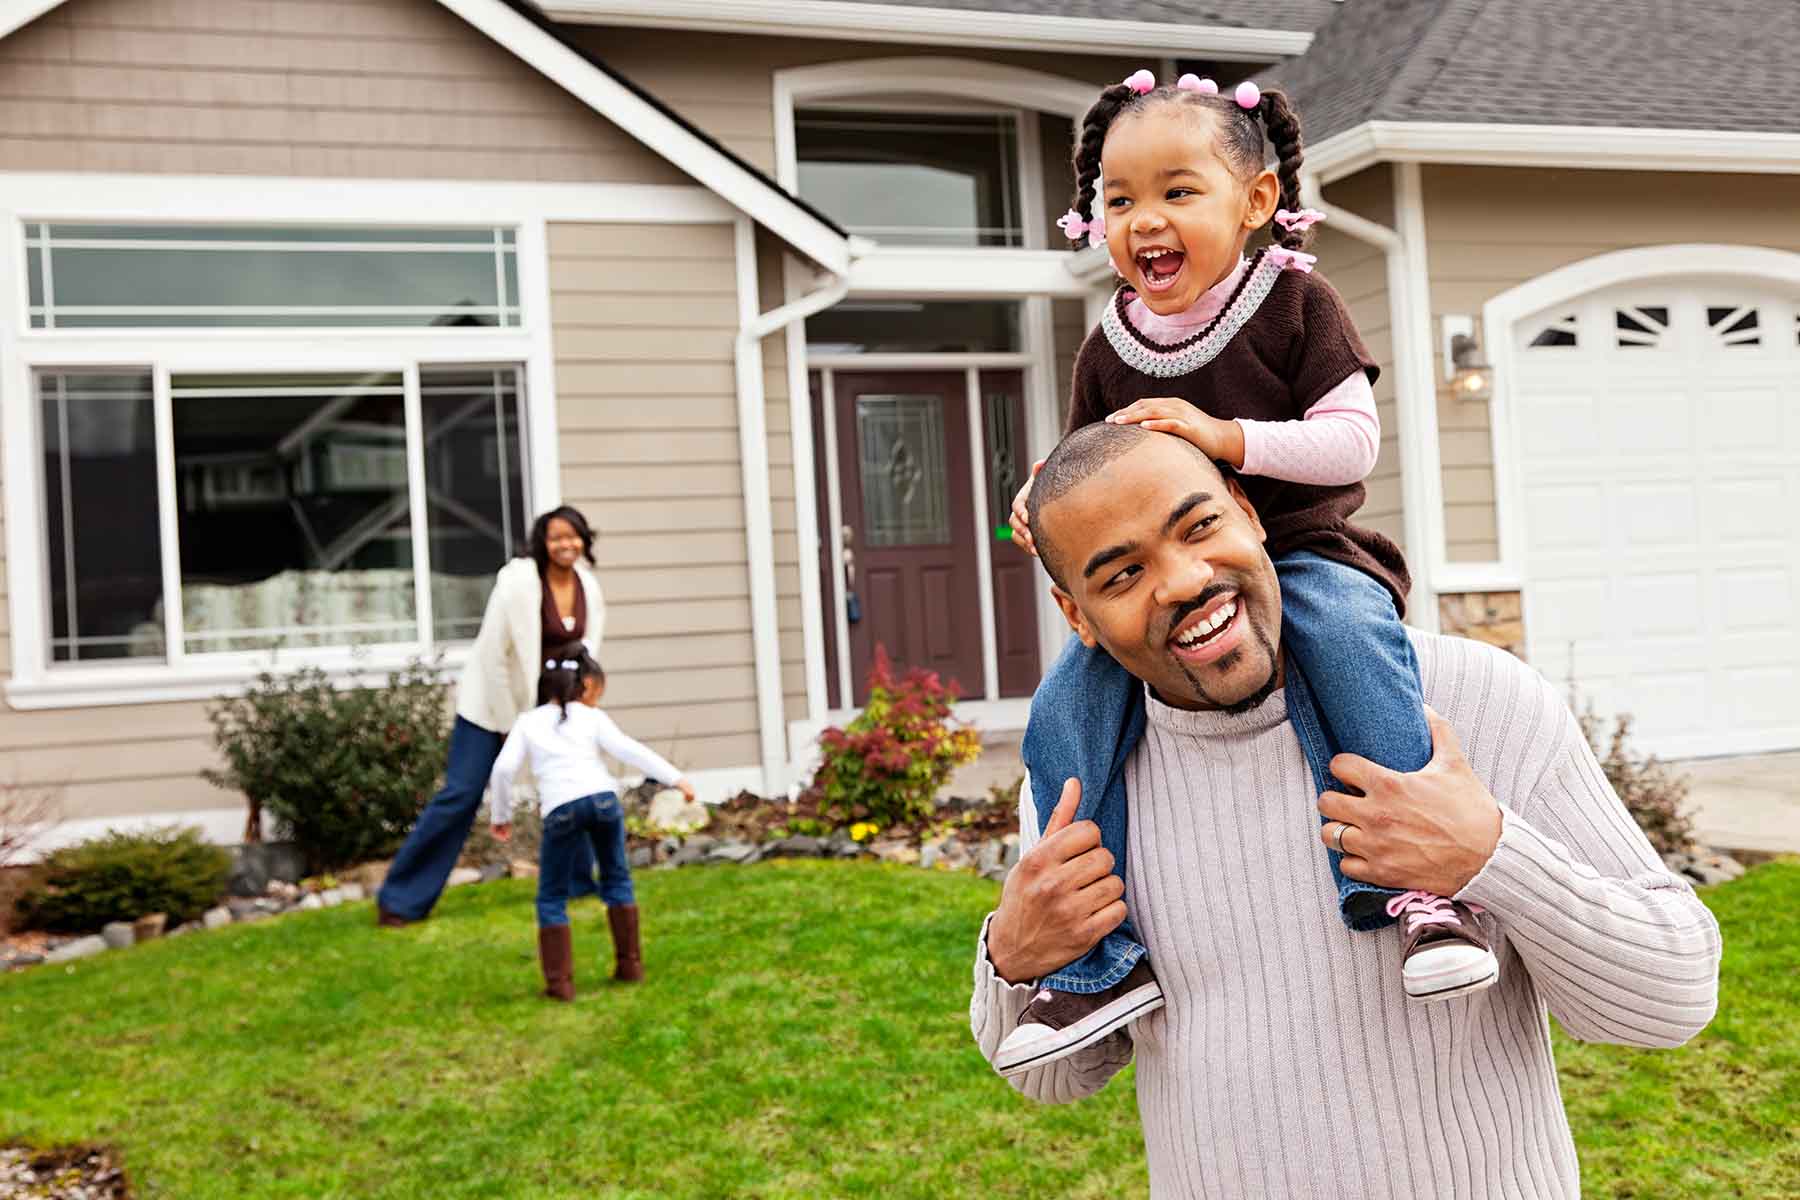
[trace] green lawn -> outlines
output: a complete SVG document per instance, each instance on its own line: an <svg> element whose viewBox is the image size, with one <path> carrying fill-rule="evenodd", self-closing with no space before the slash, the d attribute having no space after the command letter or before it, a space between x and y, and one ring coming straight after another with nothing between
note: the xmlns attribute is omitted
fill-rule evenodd
<svg viewBox="0 0 1800 1200"><path fill-rule="evenodd" d="M634 990L603 986L597 958L610 951L595 903L575 905L581 998L571 1007L538 1000L529 883L510 882L452 891L431 923L399 933L376 930L366 903L0 977L0 1140L114 1142L144 1195L170 1197L508 1197L1131 1196L1147 1188L1129 1074L1085 1105L1043 1109L1020 1100L976 1057L965 1026L972 934L998 889L973 877L859 863L785 862L639 875L650 982ZM1800 1196L1800 1154L1788 1142L1800 1115L1800 862L1779 862L1707 895L1728 931L1722 1016L1694 1046L1673 1054L1559 1045L1590 1196Z"/></svg>

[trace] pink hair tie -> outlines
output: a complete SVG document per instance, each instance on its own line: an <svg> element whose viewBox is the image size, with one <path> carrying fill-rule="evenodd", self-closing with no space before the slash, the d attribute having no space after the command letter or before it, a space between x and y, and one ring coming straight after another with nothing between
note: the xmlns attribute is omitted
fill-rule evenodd
<svg viewBox="0 0 1800 1200"><path fill-rule="evenodd" d="M1090 245L1099 245L1104 239L1104 219L1085 220L1075 209L1070 209L1057 220L1056 224L1071 241L1078 241L1087 236Z"/></svg>
<svg viewBox="0 0 1800 1200"><path fill-rule="evenodd" d="M1274 216L1274 221L1290 232L1303 232L1315 224L1326 219L1326 214L1311 208L1304 208L1296 212L1283 209L1278 210Z"/></svg>
<svg viewBox="0 0 1800 1200"><path fill-rule="evenodd" d="M1282 269L1290 269L1305 273L1311 273L1314 265L1317 261L1317 256L1276 245L1267 250L1268 259Z"/></svg>
<svg viewBox="0 0 1800 1200"><path fill-rule="evenodd" d="M1239 107L1248 110L1254 110L1260 102L1261 92L1257 85L1247 80L1240 83L1235 90L1234 98Z"/></svg>
<svg viewBox="0 0 1800 1200"><path fill-rule="evenodd" d="M1123 84L1133 92L1140 95L1150 93L1155 87L1155 77L1148 69L1140 69L1124 79Z"/></svg>
<svg viewBox="0 0 1800 1200"><path fill-rule="evenodd" d="M1216 82L1209 78L1202 78L1192 73L1182 74L1176 85L1178 89L1185 91L1193 91L1205 95L1217 95L1219 90Z"/></svg>

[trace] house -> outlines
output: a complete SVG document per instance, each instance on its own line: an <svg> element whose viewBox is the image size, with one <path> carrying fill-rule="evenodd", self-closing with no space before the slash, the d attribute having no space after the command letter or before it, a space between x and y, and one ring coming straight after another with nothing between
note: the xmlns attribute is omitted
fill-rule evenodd
<svg viewBox="0 0 1800 1200"><path fill-rule="evenodd" d="M1413 620L1507 643L1608 706L1631 707L1655 749L1694 755L1799 746L1800 387L1800 228L1790 176L1800 162L1800 93L1774 58L1797 19L1775 0L1705 16L1635 0L1576 15L1520 0L1450 5L1321 0L910 4L819 0L0 0L0 468L5 528L0 743L13 781L62 787L72 838L103 827L180 820L232 839L242 809L198 777L213 755L203 702L275 663L366 675L426 650L456 661L480 616L488 579L535 513L566 500L596 524L612 705L624 725L690 767L704 794L787 787L821 728L853 708L875 644L961 681L964 713L991 729L1017 728L1061 626L1034 566L1006 543L1005 510L1030 461L1055 442L1073 352L1111 289L1103 255L1068 251L1051 223L1069 204L1071 133L1098 87L1144 65L1287 83L1309 125L1309 195L1331 214L1316 248L1385 368L1377 392L1387 437L1364 518L1406 545L1417 577Z"/></svg>

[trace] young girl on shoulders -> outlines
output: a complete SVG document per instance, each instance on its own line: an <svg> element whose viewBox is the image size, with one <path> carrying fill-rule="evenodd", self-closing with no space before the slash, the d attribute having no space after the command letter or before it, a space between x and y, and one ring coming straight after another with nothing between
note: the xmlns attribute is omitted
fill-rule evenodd
<svg viewBox="0 0 1800 1200"><path fill-rule="evenodd" d="M1304 251L1308 230L1323 214L1302 207L1297 190L1302 153L1299 118L1283 95L1245 81L1229 95L1191 74L1160 88L1145 70L1102 92L1085 117L1074 159L1078 188L1074 208L1058 222L1072 239L1106 247L1122 284L1076 357L1068 428L1106 420L1175 434L1228 466L1261 519L1282 590L1285 701L1320 791L1342 790L1328 770L1336 753L1355 753L1401 772L1421 769L1432 756L1416 659L1400 618L1410 581L1399 548L1379 534L1352 523L1381 442L1371 384L1379 373L1343 303ZM1123 766L1145 727L1144 689L1100 648L1073 638L1035 694L1023 748L1041 828L1047 826L1067 778L1081 782L1080 819L1095 820L1123 878L1128 825ZM1002 1074L1015 1074L1074 1052L1162 1005L1161 990L1129 919L1085 956L1048 977L995 1058ZM1416 891L1399 894L1348 878L1340 870L1342 826L1322 830L1344 923L1353 931L1373 931L1404 917L1401 985L1414 1000L1440 999L1487 987L1498 966L1467 906ZM1238 618L1234 597L1220 584L1186 599L1171 617L1168 654L1199 664ZM1027 518L1028 483L1013 504L1014 539L1035 554ZM1245 256L1249 237L1270 224L1272 244ZM1265 135L1275 166L1265 166Z"/></svg>
<svg viewBox="0 0 1800 1200"><path fill-rule="evenodd" d="M572 864L581 845L589 845L598 864L615 952L615 980L632 983L643 978L635 894L626 852L626 836L617 783L599 756L603 752L694 799L694 788L672 764L629 737L598 707L605 685L605 673L580 642L572 642L552 652L539 677L537 707L518 716L491 774L491 822L497 840L509 841L514 779L528 761L534 778L543 826L536 902L539 952L547 998L565 1001L574 1000L573 951L567 908Z"/></svg>

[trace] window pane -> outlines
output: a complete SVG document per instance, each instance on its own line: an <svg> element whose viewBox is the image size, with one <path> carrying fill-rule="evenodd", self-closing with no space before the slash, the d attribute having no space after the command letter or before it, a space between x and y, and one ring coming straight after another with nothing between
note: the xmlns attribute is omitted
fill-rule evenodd
<svg viewBox="0 0 1800 1200"><path fill-rule="evenodd" d="M490 368L422 368L421 397L435 640L442 641L472 640L478 630L495 571L509 559L523 552L531 514L526 509L525 452L522 436L521 373L516 366Z"/></svg>
<svg viewBox="0 0 1800 1200"><path fill-rule="evenodd" d="M517 249L498 241L495 230L248 227L151 227L55 225L49 235L50 325L61 328L201 326L345 326L518 325L517 297L502 295Z"/></svg>
<svg viewBox="0 0 1800 1200"><path fill-rule="evenodd" d="M37 377L43 448L51 662L68 662L128 658L161 658L164 653L160 543L157 514L157 483L151 379L146 372L107 374L43 373Z"/></svg>
<svg viewBox="0 0 1800 1200"><path fill-rule="evenodd" d="M857 399L856 414L866 545L873 548L950 543L949 488L945 450L944 398L935 394L863 395Z"/></svg>
<svg viewBox="0 0 1800 1200"><path fill-rule="evenodd" d="M177 376L171 380L185 647L188 653L417 640L402 379L396 374Z"/></svg>
<svg viewBox="0 0 1800 1200"><path fill-rule="evenodd" d="M961 352L1017 352L1020 347L1019 305L1005 301L891 302L850 300L806 320L806 343L810 353Z"/></svg>
<svg viewBox="0 0 1800 1200"><path fill-rule="evenodd" d="M1014 118L1006 114L972 115L835 110L815 110L796 113L795 130L800 194L855 232L890 244L1022 246Z"/></svg>

